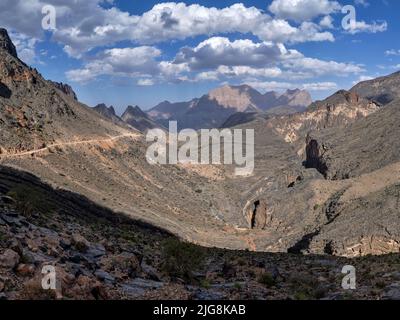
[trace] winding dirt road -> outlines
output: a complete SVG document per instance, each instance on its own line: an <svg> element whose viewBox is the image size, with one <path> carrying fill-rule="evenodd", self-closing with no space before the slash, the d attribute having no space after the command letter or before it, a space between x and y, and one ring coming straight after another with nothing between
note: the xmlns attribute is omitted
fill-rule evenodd
<svg viewBox="0 0 400 320"><path fill-rule="evenodd" d="M95 139L76 141L66 142L62 142L49 145L43 148L26 151L18 153L10 154L0 154L0 160L3 159L15 158L20 157L29 156L49 150L50 148L66 146L71 146L85 144L97 143L110 142L124 138L131 137L131 138L135 138L140 136L140 134L137 134L129 133L103 139Z"/></svg>

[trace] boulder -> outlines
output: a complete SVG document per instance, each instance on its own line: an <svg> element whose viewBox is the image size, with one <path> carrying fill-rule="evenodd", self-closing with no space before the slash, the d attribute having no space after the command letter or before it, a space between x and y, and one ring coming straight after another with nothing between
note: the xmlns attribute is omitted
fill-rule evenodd
<svg viewBox="0 0 400 320"><path fill-rule="evenodd" d="M78 234L74 234L72 237L72 242L76 249L81 252L86 252L88 249L90 245L89 241L85 239L82 235Z"/></svg>
<svg viewBox="0 0 400 320"><path fill-rule="evenodd" d="M6 249L6 251L2 254L0 256L0 268L4 268L13 269L17 266L20 260L20 257L18 253L10 249Z"/></svg>

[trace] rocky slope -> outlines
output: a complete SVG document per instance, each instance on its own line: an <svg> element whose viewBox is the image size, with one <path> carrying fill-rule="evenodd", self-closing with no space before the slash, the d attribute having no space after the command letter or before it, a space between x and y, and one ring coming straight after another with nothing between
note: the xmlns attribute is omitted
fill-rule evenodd
<svg viewBox="0 0 400 320"><path fill-rule="evenodd" d="M400 71L387 76L381 77L374 79L362 82L353 87L350 91L357 93L360 96L368 99L373 100L380 104L385 105L397 99L400 99Z"/></svg>
<svg viewBox="0 0 400 320"><path fill-rule="evenodd" d="M379 105L369 100L359 97L357 94L342 90L324 100L315 102L309 106L306 112L296 114L288 116L275 117L269 121L268 125L272 127L276 131L288 142L294 142L305 137L307 133L313 130L319 130L334 127L336 131L338 127L345 126L359 119L361 119L375 112L379 109Z"/></svg>
<svg viewBox="0 0 400 320"><path fill-rule="evenodd" d="M297 112L302 110L312 102L308 92L299 90L289 90L283 94L279 94L275 92L268 92L264 95L247 85L235 86L228 85L212 90L209 94L189 102L175 103L164 102L151 109L148 113L151 118L167 127L169 120L177 120L179 128L192 128L197 129L206 128L217 128L223 126L229 117L237 113L245 113L260 112L270 110L270 112L276 114Z"/></svg>
<svg viewBox="0 0 400 320"><path fill-rule="evenodd" d="M66 95L69 96L73 99L77 101L78 101L77 95L76 94L70 85L58 82L49 81L53 85L62 92Z"/></svg>
<svg viewBox="0 0 400 320"><path fill-rule="evenodd" d="M400 276L398 271L399 255L351 259L323 256L257 253L204 248L182 243L167 232L136 221L96 205L80 195L51 188L32 175L7 168L0 167L0 299L54 299L67 300L88 299L92 300L117 299L193 299L197 300L220 299L292 299L297 300L400 299ZM354 265L357 271L357 290L349 291L341 288L343 265ZM56 290L43 290L42 285L42 267L55 266L57 283Z"/></svg>

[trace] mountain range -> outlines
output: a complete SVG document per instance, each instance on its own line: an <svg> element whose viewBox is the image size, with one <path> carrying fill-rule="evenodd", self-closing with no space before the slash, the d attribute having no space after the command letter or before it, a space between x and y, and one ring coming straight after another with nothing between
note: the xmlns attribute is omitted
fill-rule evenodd
<svg viewBox="0 0 400 320"><path fill-rule="evenodd" d="M0 29L0 270L8 280L0 279L0 291L11 297L39 291L24 285L40 276L42 263L50 262L62 268L63 280L74 298L80 291L93 298L105 297L107 292L114 298L126 297L133 298L170 297L170 291L192 299L246 297L250 294L256 298L292 298L299 287L306 288L309 298L333 298L339 288L326 283L320 278L335 276L342 265L355 263L362 277L357 297L391 297L400 247L399 186L400 172L400 118L400 72L361 83L348 91L341 90L324 100L311 103L307 93L297 90L280 95L273 93L261 94L248 86L224 86L190 102L160 104L147 113L130 106L120 118L112 107L100 105L93 109L79 102L68 87L44 79L40 73L20 60L6 30ZM142 131L154 125L162 125L169 120L179 120L181 127L226 127L240 129L255 129L255 170L251 176L235 176L233 165L153 165L144 156L149 145ZM321 282L324 291L318 294L308 287ZM296 113L282 114L275 109L288 107L296 109ZM370 274L384 271L386 276L372 282ZM247 289L241 290L234 284L243 280ZM205 265L201 267L198 258L203 252Z"/></svg>
<svg viewBox="0 0 400 320"><path fill-rule="evenodd" d="M303 110L312 102L310 94L306 91L297 89L293 90L288 90L284 93L280 94L276 92L269 92L262 94L248 85L234 86L225 85L225 86L212 90L206 95L192 100L188 102L172 103L165 101L161 103L149 110L148 115L154 120L164 126L168 126L168 122L172 120L178 122L178 128L191 128L198 129L219 128L226 122L229 117L238 112L244 113L263 112L267 111L272 114L286 113L287 114L298 112Z"/></svg>

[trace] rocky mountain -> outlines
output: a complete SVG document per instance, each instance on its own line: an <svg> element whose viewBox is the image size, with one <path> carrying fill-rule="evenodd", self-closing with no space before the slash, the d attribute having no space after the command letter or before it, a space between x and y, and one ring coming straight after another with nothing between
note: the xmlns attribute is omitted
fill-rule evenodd
<svg viewBox="0 0 400 320"><path fill-rule="evenodd" d="M128 106L121 118L122 120L136 129L142 132L144 132L149 129L160 128L161 126L155 122L144 112L138 106L132 107L134 106Z"/></svg>
<svg viewBox="0 0 400 320"><path fill-rule="evenodd" d="M113 106L108 107L104 104L97 104L93 109L100 114L110 120L114 122L121 122L122 120L119 116L118 117Z"/></svg>
<svg viewBox="0 0 400 320"><path fill-rule="evenodd" d="M66 95L71 97L73 99L77 101L78 101L77 95L76 94L70 85L58 82L49 81L55 86L55 87L61 91Z"/></svg>
<svg viewBox="0 0 400 320"><path fill-rule="evenodd" d="M390 75L362 82L353 87L350 91L357 93L358 95L367 99L373 100L381 105L385 105L395 100L400 98L400 71Z"/></svg>
<svg viewBox="0 0 400 320"><path fill-rule="evenodd" d="M291 113L300 111L307 107L312 101L308 92L299 90L289 90L283 94L279 94L275 92L268 92L264 95L247 85L235 86L229 86L227 85L211 91L199 99L195 99L189 102L176 103L164 102L151 109L148 113L151 118L165 126L168 126L168 121L173 120L178 121L178 127L183 128L192 128L196 129L205 128L217 128L223 126L229 117L236 113L250 113L271 110L271 113Z"/></svg>

